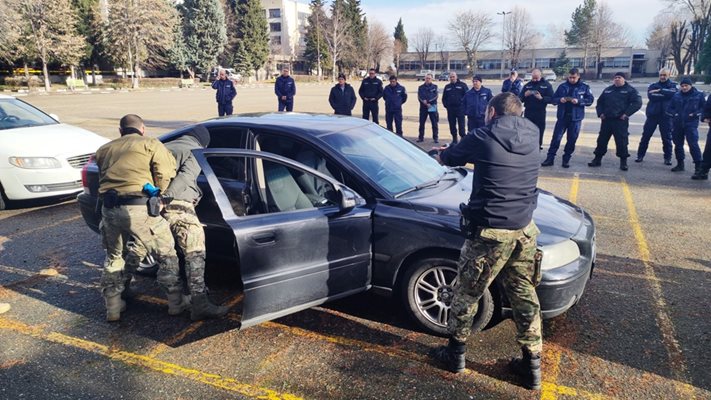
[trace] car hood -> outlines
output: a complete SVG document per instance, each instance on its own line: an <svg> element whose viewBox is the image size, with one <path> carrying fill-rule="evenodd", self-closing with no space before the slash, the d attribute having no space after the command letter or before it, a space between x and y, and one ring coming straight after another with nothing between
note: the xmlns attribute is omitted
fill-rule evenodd
<svg viewBox="0 0 711 400"><path fill-rule="evenodd" d="M542 246L553 244L569 239L577 233L584 221L583 213L580 208L567 201L557 197L546 191L539 189L538 204L533 216L534 220L541 232L538 238L538 244ZM421 190L413 193L405 199L416 212L433 217L449 219L453 226L459 229L459 204L468 202L471 191L471 179L468 174L458 181L443 181L436 187Z"/></svg>
<svg viewBox="0 0 711 400"><path fill-rule="evenodd" d="M65 124L54 124L50 125L13 129L0 131L0 151L8 156L37 157L66 157L94 153L98 148L109 140L85 129Z"/></svg>

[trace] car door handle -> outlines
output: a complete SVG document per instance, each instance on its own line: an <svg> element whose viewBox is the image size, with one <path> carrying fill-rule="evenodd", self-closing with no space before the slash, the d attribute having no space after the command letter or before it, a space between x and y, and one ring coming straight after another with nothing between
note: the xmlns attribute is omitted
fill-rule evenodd
<svg viewBox="0 0 711 400"><path fill-rule="evenodd" d="M259 233L252 236L252 240L258 244L267 244L272 243L276 241L276 236L274 232L262 232L264 233Z"/></svg>

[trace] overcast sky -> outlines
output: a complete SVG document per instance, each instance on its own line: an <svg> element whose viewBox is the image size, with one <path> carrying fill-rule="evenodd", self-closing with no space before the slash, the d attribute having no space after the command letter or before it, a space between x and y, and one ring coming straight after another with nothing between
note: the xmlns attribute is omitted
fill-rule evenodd
<svg viewBox="0 0 711 400"><path fill-rule="evenodd" d="M554 25L562 29L569 29L571 13L583 0L541 0L537 1L487 0L447 0L443 1L431 0L362 0L362 6L369 21L380 21L389 30L393 29L401 16L408 37L412 37L418 28L430 26L436 33L447 33L447 24L452 15L461 10L483 11L491 15L495 23L494 31L498 36L501 31L501 17L496 12L509 11L516 5L526 8L534 21L535 28L545 35L548 34L549 26ZM635 45L644 47L647 30L656 15L668 6L669 0L608 0L607 4L611 6L616 21L627 26L632 36L630 42ZM500 48L500 44L492 44L487 47ZM542 47L552 47L543 42Z"/></svg>

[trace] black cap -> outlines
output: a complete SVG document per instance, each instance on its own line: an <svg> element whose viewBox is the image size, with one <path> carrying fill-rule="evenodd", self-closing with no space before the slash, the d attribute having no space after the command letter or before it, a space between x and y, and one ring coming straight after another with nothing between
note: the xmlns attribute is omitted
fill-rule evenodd
<svg viewBox="0 0 711 400"><path fill-rule="evenodd" d="M680 85L683 84L692 85L692 82L690 78L689 77L685 77L681 79L680 84Z"/></svg>
<svg viewBox="0 0 711 400"><path fill-rule="evenodd" d="M626 79L626 74L623 72L616 72L614 75L614 77L623 77L621 78Z"/></svg>
<svg viewBox="0 0 711 400"><path fill-rule="evenodd" d="M473 76L472 80L478 80L479 82L483 82L482 77L478 75L474 75L476 76Z"/></svg>
<svg viewBox="0 0 711 400"><path fill-rule="evenodd" d="M191 136L197 139L197 140L203 148L207 148L210 142L210 134L208 130L204 126L200 125L196 125L191 128L185 135Z"/></svg>
<svg viewBox="0 0 711 400"><path fill-rule="evenodd" d="M343 73L339 73L337 78L340 79L341 79L341 78L345 80L346 78L345 74Z"/></svg>
<svg viewBox="0 0 711 400"><path fill-rule="evenodd" d="M127 134L134 133L142 134L141 128L144 126L144 122L140 116L133 114L128 114L121 118L120 123L120 132L122 136Z"/></svg>

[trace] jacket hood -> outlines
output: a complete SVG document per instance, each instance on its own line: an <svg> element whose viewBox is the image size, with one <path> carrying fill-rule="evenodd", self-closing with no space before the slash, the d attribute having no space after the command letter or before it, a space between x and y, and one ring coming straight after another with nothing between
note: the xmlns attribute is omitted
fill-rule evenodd
<svg viewBox="0 0 711 400"><path fill-rule="evenodd" d="M498 142L508 151L515 154L526 155L539 150L538 137L539 139L539 128L529 120L519 116L502 116L494 120L490 125L492 138Z"/></svg>
<svg viewBox="0 0 711 400"><path fill-rule="evenodd" d="M190 136L197 140L198 144L200 144L203 148L207 148L210 142L210 134L208 130L204 126L200 125L196 125L191 128L186 134L185 136Z"/></svg>

